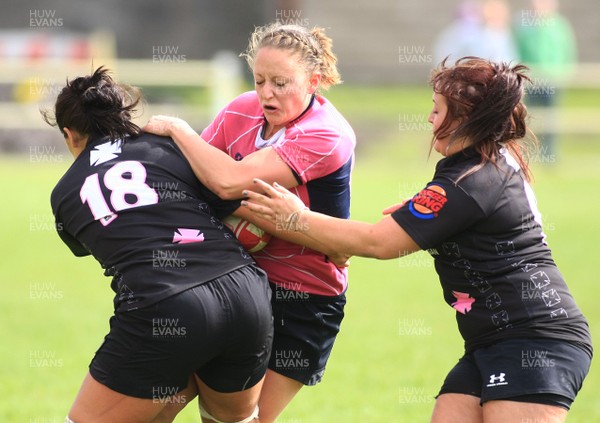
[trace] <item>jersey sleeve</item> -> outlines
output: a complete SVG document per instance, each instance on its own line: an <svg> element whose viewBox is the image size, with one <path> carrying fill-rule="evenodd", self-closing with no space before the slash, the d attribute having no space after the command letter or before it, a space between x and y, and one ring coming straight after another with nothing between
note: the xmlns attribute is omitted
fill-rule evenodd
<svg viewBox="0 0 600 423"><path fill-rule="evenodd" d="M62 240L69 248L75 256L80 257L91 255L87 248L83 245L73 236L65 230L62 222L60 222L57 218L56 222L56 226L58 234Z"/></svg>
<svg viewBox="0 0 600 423"><path fill-rule="evenodd" d="M213 121L201 132L201 138L208 143L222 151L226 151L226 142L224 132L225 126L224 124L228 105L221 110L217 115Z"/></svg>
<svg viewBox="0 0 600 423"><path fill-rule="evenodd" d="M75 256L80 257L87 256L91 254L87 248L70 233L66 229L65 225L59 211L59 204L62 203L63 195L61 195L62 191L56 186L52 192L50 200L51 207L55 220L55 227L58 234L61 239L67 246Z"/></svg>
<svg viewBox="0 0 600 423"><path fill-rule="evenodd" d="M317 131L313 131L305 133L299 132L293 134L288 138L287 134L283 141L273 146L280 157L291 168L299 183L305 184L309 181L328 175L347 163L352 156L354 147L353 143L345 139L345 135L331 130L324 129Z"/></svg>
<svg viewBox="0 0 600 423"><path fill-rule="evenodd" d="M218 218L221 219L232 214L236 210L241 206L241 199L231 200L224 200L220 198L206 187L199 183L199 187L202 197L214 210Z"/></svg>
<svg viewBox="0 0 600 423"><path fill-rule="evenodd" d="M459 186L445 179L433 180L402 207L393 213L392 217L423 250L433 248L483 218L485 214L477 202Z"/></svg>

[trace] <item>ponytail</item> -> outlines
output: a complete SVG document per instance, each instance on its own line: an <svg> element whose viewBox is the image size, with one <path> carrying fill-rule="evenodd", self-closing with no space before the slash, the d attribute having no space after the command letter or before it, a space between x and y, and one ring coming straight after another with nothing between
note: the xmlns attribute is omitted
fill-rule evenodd
<svg viewBox="0 0 600 423"><path fill-rule="evenodd" d="M90 76L80 77L68 82L58 95L53 112L42 111L43 118L49 125L57 127L66 135L63 131L65 127L78 132L82 135L108 137L113 140L136 136L141 133L141 129L131 121L132 116L141 100L141 95L138 89L129 86L116 83L108 74L109 70L101 66Z"/></svg>
<svg viewBox="0 0 600 423"><path fill-rule="evenodd" d="M332 40L325 33L323 28L316 27L311 30L311 33L320 46L321 50L320 59L320 64L319 68L321 75L321 87L326 90L331 86L339 84L342 82L341 77L337 68L337 58L332 50Z"/></svg>

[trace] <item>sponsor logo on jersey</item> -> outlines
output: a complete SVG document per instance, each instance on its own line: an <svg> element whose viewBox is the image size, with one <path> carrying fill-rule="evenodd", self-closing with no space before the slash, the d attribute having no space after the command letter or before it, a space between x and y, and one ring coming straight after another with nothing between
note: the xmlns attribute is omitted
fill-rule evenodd
<svg viewBox="0 0 600 423"><path fill-rule="evenodd" d="M409 204L409 210L415 217L426 220L435 218L447 202L446 192L440 185L430 185L421 191L412 198Z"/></svg>

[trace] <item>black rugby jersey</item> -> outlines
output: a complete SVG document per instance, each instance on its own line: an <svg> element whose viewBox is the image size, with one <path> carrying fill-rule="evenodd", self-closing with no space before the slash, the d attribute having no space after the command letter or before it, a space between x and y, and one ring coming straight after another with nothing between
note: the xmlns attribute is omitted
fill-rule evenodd
<svg viewBox="0 0 600 423"><path fill-rule="evenodd" d="M439 161L432 181L392 216L423 250L427 250L433 257L446 302L455 309L459 330L464 339L467 352L506 338L540 337L561 339L580 344L591 354L592 350L588 324L572 297L562 276L553 260L542 229L541 218L534 195L515 159L503 148L497 164L487 163L479 170L456 183L462 174L480 162L480 157L472 148Z"/></svg>
<svg viewBox="0 0 600 423"><path fill-rule="evenodd" d="M222 201L198 181L186 159L170 138L144 134L137 138L112 142L107 139L90 139L86 147L54 188L51 197L51 203L60 236L76 256L93 255L105 270L105 275L113 277L111 287L115 292L115 310L127 311L148 306L160 300L223 275L253 261L219 218L229 215L239 207L239 201Z"/></svg>

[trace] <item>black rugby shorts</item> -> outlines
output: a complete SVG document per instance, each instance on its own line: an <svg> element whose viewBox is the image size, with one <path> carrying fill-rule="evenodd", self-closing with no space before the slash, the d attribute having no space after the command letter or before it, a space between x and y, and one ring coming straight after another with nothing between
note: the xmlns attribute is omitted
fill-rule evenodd
<svg viewBox="0 0 600 423"><path fill-rule="evenodd" d="M506 400L535 403L558 406L568 410L575 398L589 370L591 358L584 350L573 344L555 339L530 338L501 341L491 346L479 349L463 356L447 376L441 389L439 395L447 393L458 393L472 395L480 398L482 403L494 400Z"/></svg>
<svg viewBox="0 0 600 423"><path fill-rule="evenodd" d="M143 309L126 312L117 312L110 320L110 331L90 364L90 373L94 379L113 390L128 396L153 399L173 395L186 387L190 376L195 373L212 389L224 393L240 391L251 387L261 380L265 374L271 349L273 328L269 286L264 272L255 265L242 267L223 276L175 295Z"/></svg>

